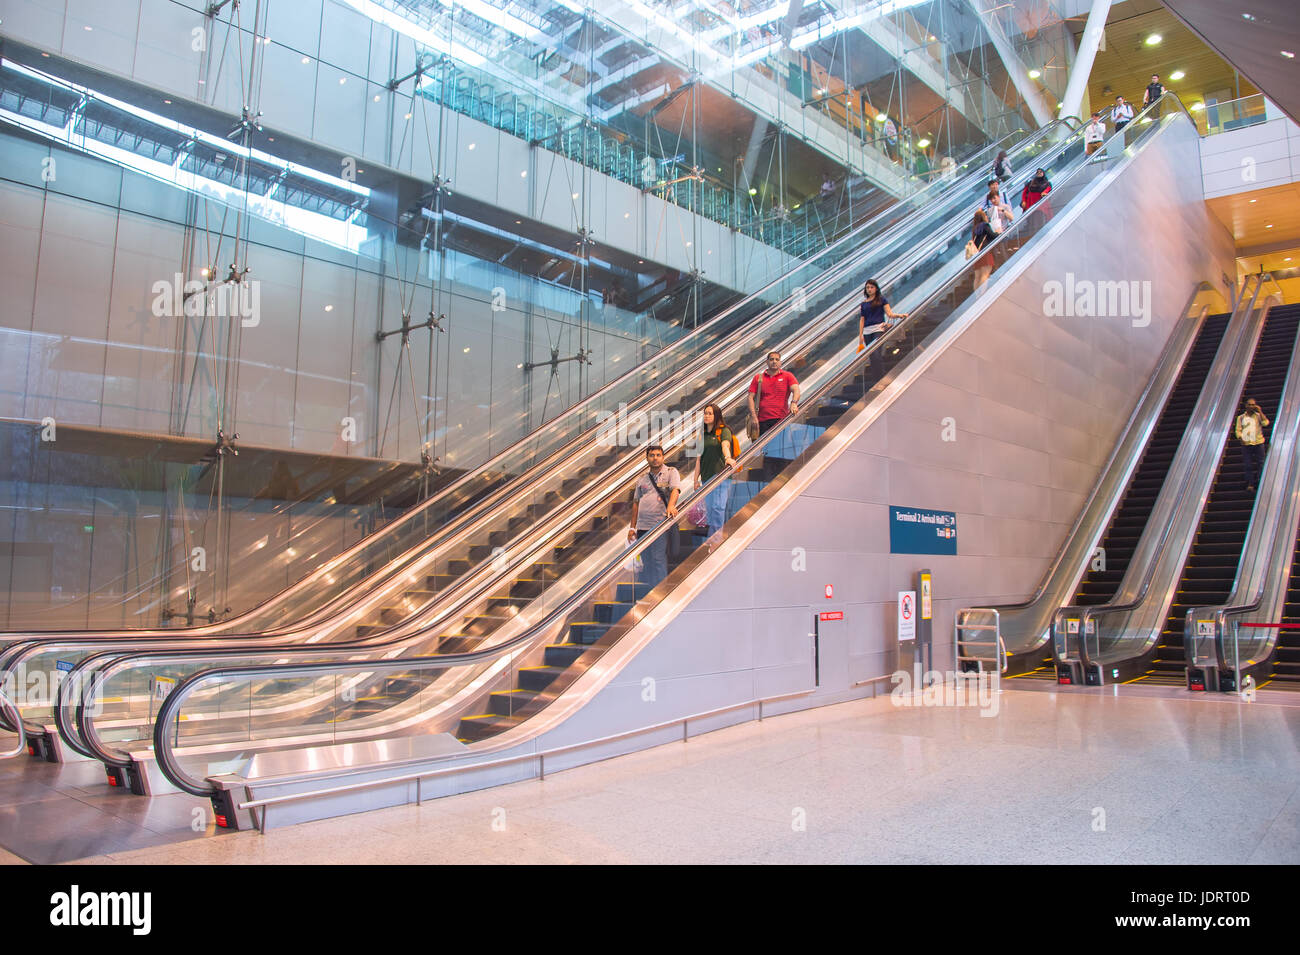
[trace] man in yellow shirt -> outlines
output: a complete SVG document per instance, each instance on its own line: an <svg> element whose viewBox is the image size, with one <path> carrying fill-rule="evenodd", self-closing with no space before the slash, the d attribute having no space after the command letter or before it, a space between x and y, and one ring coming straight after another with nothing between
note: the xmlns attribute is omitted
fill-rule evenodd
<svg viewBox="0 0 1300 955"><path fill-rule="evenodd" d="M1266 441L1263 430L1270 422L1255 399L1251 398L1246 401L1244 411L1236 420L1235 434L1242 445L1246 487L1249 492L1255 491L1261 474L1266 450Z"/></svg>

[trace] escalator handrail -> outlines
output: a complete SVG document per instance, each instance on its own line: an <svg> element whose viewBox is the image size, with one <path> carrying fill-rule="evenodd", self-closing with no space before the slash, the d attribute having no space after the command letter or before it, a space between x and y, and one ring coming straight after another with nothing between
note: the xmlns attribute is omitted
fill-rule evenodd
<svg viewBox="0 0 1300 955"><path fill-rule="evenodd" d="M1061 608L1057 613L1053 626L1066 614L1082 611L1079 620L1079 636L1080 658L1085 670L1102 664L1100 646L1100 628L1095 631L1098 642L1098 659L1094 660L1090 651L1087 638L1089 622L1102 615L1133 612L1142 606L1146 600L1157 569L1160 562L1158 558L1165 551L1165 544L1172 533L1175 523L1171 520L1166 522L1160 533L1160 537L1145 568L1135 597L1122 603L1110 603L1081 607L1072 606ZM1196 455L1189 455L1188 464L1179 478L1173 500L1177 502L1184 500L1192 480L1199 472L1196 462ZM1217 384L1220 390L1216 400L1210 405L1211 410L1224 399L1222 391L1228 380L1226 376L1236 364L1230 361L1225 363L1225 379ZM1242 310L1246 315L1255 310L1256 295L1251 295L1249 307ZM1244 345L1246 333L1243 329L1243 337L1237 343L1238 350ZM1195 439L1197 448L1201 446L1205 437Z"/></svg>
<svg viewBox="0 0 1300 955"><path fill-rule="evenodd" d="M462 653L378 661L238 667L217 667L197 672L180 681L159 707L154 719L154 757L167 779L184 791L201 796L210 796L214 789L197 784L186 775L175 756L168 728L189 696L204 682L217 679L237 679L243 676L269 678L309 675L343 671L372 673L431 666L442 669L473 664L503 656L518 647L542 638L587 601L604 582L666 533L677 521L666 519L627 548L622 550L582 586L527 630L490 648ZM812 395L801 398L804 407L815 407L856 375L870 360L874 352L898 341L918 320L917 316L945 297L952 284L963 280L974 269L979 257L962 262L957 272L913 308L906 319L886 331L866 350L859 353ZM742 471L742 463L754 459L784 431L787 421L742 450L734 471ZM681 514L696 501L702 500L734 472L725 470L692 492L679 506ZM1025 223L1044 210L1032 207L1015 225L996 237L984 250L992 250L1019 234ZM893 380L894 370L888 371L854 406L864 406ZM810 456L824 436L800 456ZM1066 182L1083 167L1081 165L1060 181ZM939 325L952 321L952 314Z"/></svg>
<svg viewBox="0 0 1300 955"><path fill-rule="evenodd" d="M366 549L378 545L407 522L418 520L426 509L454 492L468 486L536 436L535 432L514 443L477 468L463 475L449 486L376 533L368 536L329 560L310 574L235 618L222 624L186 629L188 635L239 636L230 627L240 618L276 602L282 602ZM557 457L567 456L575 444L587 441L588 435L585 431L472 506L453 521L439 529L440 534L446 534L449 528L463 528L479 517L484 511L509 495ZM642 405L713 359L713 352L735 344L724 337L683 366L670 372L662 382L637 398ZM711 328L720 320L788 279L788 272L771 281L657 354L656 359ZM538 429L555 427L558 422L590 410L590 406L630 376L643 373L632 368ZM933 188L938 194L951 189L968 187L979 173L975 171L949 182L936 180L903 201L913 204ZM845 244L891 213L892 205L817 254L824 255ZM923 211L923 206L905 214L873 241L888 241L907 228ZM334 610L340 599L335 597L307 617L273 630L282 633L320 618ZM120 631L70 631L74 640L120 639ZM830 266L817 280L819 287L841 276L851 261L850 257ZM1068 130L1075 126L1067 120L1055 121L1024 137L1024 142L1041 141L1053 127L1059 125ZM756 322L773 323L783 315L782 299L755 317ZM402 566L385 566L380 573L386 579L402 571ZM180 629L158 631L159 639L170 640ZM59 636L56 632L32 634L35 640ZM982 152L986 152L1019 134L1011 133ZM407 552L428 550L429 541ZM756 324L754 332L761 335L761 328ZM974 157L965 164L968 168L975 161ZM142 635L141 640L153 639Z"/></svg>

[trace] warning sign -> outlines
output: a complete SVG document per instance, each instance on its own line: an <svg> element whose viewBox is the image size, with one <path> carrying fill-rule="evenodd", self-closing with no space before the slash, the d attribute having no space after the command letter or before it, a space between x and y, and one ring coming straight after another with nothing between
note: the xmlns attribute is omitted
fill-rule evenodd
<svg viewBox="0 0 1300 955"><path fill-rule="evenodd" d="M1067 624L1067 634L1077 635L1079 632L1079 620L1074 618L1068 618L1066 622Z"/></svg>
<svg viewBox="0 0 1300 955"><path fill-rule="evenodd" d="M931 585L931 577L928 573L920 575L920 616L922 620L928 620L932 619Z"/></svg>
<svg viewBox="0 0 1300 955"><path fill-rule="evenodd" d="M1196 620L1196 632L1198 637L1213 637L1215 633L1215 620Z"/></svg>
<svg viewBox="0 0 1300 955"><path fill-rule="evenodd" d="M916 595L914 591L903 591L898 593L898 638L899 642L915 640L916 636Z"/></svg>

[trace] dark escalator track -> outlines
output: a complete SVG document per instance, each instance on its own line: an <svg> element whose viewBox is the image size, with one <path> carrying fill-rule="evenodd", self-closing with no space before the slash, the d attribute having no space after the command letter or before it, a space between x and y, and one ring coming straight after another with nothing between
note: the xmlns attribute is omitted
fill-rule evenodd
<svg viewBox="0 0 1300 955"><path fill-rule="evenodd" d="M1112 599L1119 587L1184 434L1210 368L1216 356L1230 317L1225 314L1206 318L1143 454L1142 458L1100 544L1101 551L1091 563L1072 602L1076 605L1100 605ZM1014 676L1021 679L1057 680L1049 642L1037 667Z"/></svg>
<svg viewBox="0 0 1300 955"><path fill-rule="evenodd" d="M1278 635L1277 646L1273 655L1271 671L1267 679L1260 682L1260 688L1288 690L1300 692L1300 535L1298 535L1292 555L1289 580L1281 622L1293 629L1282 629Z"/></svg>
<svg viewBox="0 0 1300 955"><path fill-rule="evenodd" d="M1186 684L1183 637L1187 611L1193 607L1221 605L1227 601L1232 591L1255 500L1255 492L1246 491L1240 443L1230 436L1221 455L1215 479L1203 510L1198 530L1185 564L1159 640L1147 673L1128 682L1178 686ZM1268 314L1237 406L1253 396L1268 414L1278 408L1300 321L1300 307L1274 308Z"/></svg>

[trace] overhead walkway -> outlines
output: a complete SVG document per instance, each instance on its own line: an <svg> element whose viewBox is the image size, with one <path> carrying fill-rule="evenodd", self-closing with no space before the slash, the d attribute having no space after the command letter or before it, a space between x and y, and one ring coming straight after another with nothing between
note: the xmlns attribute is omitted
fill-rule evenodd
<svg viewBox="0 0 1300 955"><path fill-rule="evenodd" d="M986 173L980 168L952 184L936 184L934 201L891 225L890 213L860 229L824 254L723 315L452 486L447 491L249 614L187 636L182 645L168 636L106 634L14 642L0 660L10 672L49 672L97 652L138 648L228 648L308 642L366 642L406 636L396 625L406 622L408 631L439 625L462 646L516 620L519 603L536 597L586 552L586 537L600 530L600 523L569 529L570 539L541 560L522 558L520 539L537 538L542 517L571 513L570 500L579 492L632 476L641 464L623 461L597 426L668 408L682 425L727 381L742 389L758 356L774 346L801 351L826 328L807 321L806 313L839 298L841 310L855 295L863 273L925 250L917 241L950 219L961 220L983 189ZM1071 127L1064 124L1037 133L1014 150L1023 161L1059 153ZM52 700L39 698L25 701L34 746L55 758L61 753L53 737L43 733ZM483 581L513 570L515 579L502 593L482 595ZM460 630L447 626L449 598L467 618ZM466 603L473 595L487 598L476 608ZM173 680L180 674L168 670L154 675ZM784 304L760 309L770 299ZM678 426L679 442L688 429Z"/></svg>
<svg viewBox="0 0 1300 955"><path fill-rule="evenodd" d="M433 733L455 752L456 739L478 738L468 752L485 756L521 743L581 710L592 686L631 651L619 644L635 646L641 622L661 621L681 607L699 572L730 556L727 542L775 500L809 459L833 445L840 419L905 384L909 374L940 352L962 320L963 307L978 297L971 264L958 261L955 267L915 282L892 297L913 315L864 356L856 354L856 316L842 320L840 348L820 345L809 352L804 368L805 397L800 412L742 453L746 477L765 484L718 536L685 558L664 583L643 597L629 582L625 564L671 529L665 524L629 549L618 546L602 551L555 608L516 636L472 652L401 661L223 667L187 677L167 698L156 717L152 755L139 745L127 745L141 779L165 779L187 791L220 797L223 786L205 777L247 767L275 751L280 771L306 783L307 777L287 771L299 749L324 742L357 744L416 733ZM1075 152L1055 174L1057 210L1086 190L1101 168ZM997 251L1014 254L1042 225L1039 208L1001 236ZM1174 122L1188 123L1181 114L1126 134L1132 151ZM965 235L965 224L944 239L946 264ZM82 733L90 744L98 732L94 717L82 721ZM886 274L882 281L892 292L908 276ZM744 392L725 396L724 407L737 407ZM161 776L144 765L156 756ZM367 691L366 707L356 706L361 690ZM712 482L693 494L708 494Z"/></svg>

